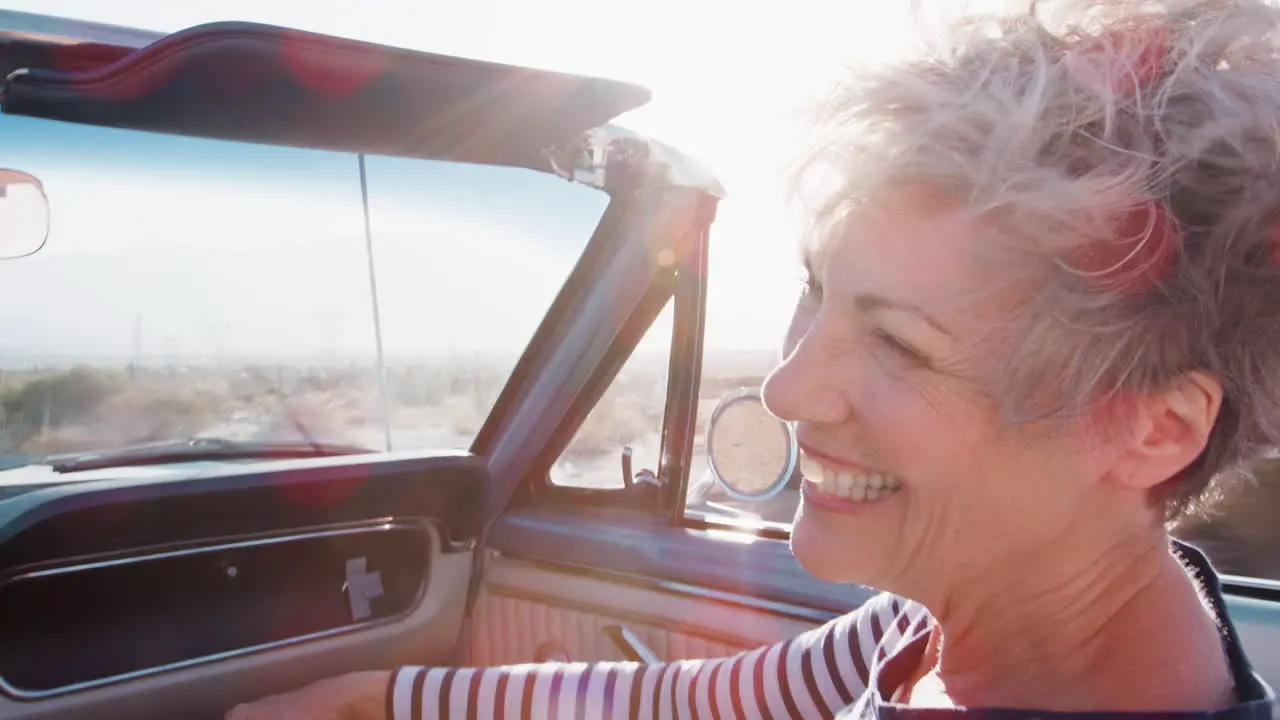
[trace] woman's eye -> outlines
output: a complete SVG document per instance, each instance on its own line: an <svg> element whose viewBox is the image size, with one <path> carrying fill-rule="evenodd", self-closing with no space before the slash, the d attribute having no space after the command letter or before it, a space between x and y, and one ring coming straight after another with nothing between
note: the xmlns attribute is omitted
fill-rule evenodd
<svg viewBox="0 0 1280 720"><path fill-rule="evenodd" d="M887 332L877 329L872 333L876 340L887 347L892 351L902 357L912 362L922 364L927 364L927 360L924 355L914 349Z"/></svg>

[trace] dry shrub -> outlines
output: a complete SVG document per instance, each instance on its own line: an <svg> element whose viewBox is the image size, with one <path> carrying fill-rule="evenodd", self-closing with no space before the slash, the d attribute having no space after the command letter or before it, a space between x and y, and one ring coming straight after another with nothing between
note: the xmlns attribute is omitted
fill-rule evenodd
<svg viewBox="0 0 1280 720"><path fill-rule="evenodd" d="M95 428L83 426L74 426L46 430L42 432L37 430L35 435L22 444L20 451L39 455L82 452L101 448L100 438Z"/></svg>
<svg viewBox="0 0 1280 720"><path fill-rule="evenodd" d="M200 434L210 423L221 415L223 403L218 395L205 391L168 390L146 386L122 386L118 391L99 402L92 413L73 422L47 426L21 445L21 451L37 453L79 452L132 445Z"/></svg>
<svg viewBox="0 0 1280 720"><path fill-rule="evenodd" d="M124 382L123 374L78 367L70 370L36 375L17 388L7 393L0 402L7 415L34 418L39 418L42 424L55 426L74 423L83 420L96 411L101 403L122 389Z"/></svg>
<svg viewBox="0 0 1280 720"><path fill-rule="evenodd" d="M661 431L665 397L665 384L638 373L632 376L617 378L586 418L564 454L573 457L618 453L624 445L635 445L641 440Z"/></svg>

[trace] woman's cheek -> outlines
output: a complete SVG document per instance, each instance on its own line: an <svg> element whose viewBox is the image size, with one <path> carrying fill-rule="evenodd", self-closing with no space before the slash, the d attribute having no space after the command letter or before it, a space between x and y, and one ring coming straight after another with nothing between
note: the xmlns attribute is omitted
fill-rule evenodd
<svg viewBox="0 0 1280 720"><path fill-rule="evenodd" d="M861 436L869 444L865 451L876 454L872 459L880 463L905 470L924 461L935 452L953 454L973 439L975 428L955 419L963 413L954 405L958 400L949 394L939 379L927 377L928 370L903 371L889 370L873 362L865 372L853 402Z"/></svg>
<svg viewBox="0 0 1280 720"><path fill-rule="evenodd" d="M921 437L926 428L921 426L926 419L918 408L921 402L919 395L899 378L878 370L867 376L854 400L855 413L861 426L861 434L880 441L877 445L885 445L885 451L891 451L897 440L906 437Z"/></svg>

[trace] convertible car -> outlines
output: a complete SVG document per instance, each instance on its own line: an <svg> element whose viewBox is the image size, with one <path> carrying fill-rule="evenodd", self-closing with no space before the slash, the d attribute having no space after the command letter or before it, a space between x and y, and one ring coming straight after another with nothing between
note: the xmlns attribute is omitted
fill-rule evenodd
<svg viewBox="0 0 1280 720"><path fill-rule="evenodd" d="M711 228L725 191L710 170L677 149L613 123L650 99L647 89L623 82L437 55L259 24L215 22L168 34L15 13L0 16L0 289L5 295L0 367L0 718L219 718L234 704L349 671L407 664L487 664L552 660L670 659L730 654L798 634L860 604L871 589L822 583L804 574L787 549L787 519L795 504L795 436L764 412L756 390L761 370L745 361L708 379L705 347ZM1280 688L1280 583L1229 576L1230 607L1259 672Z"/></svg>

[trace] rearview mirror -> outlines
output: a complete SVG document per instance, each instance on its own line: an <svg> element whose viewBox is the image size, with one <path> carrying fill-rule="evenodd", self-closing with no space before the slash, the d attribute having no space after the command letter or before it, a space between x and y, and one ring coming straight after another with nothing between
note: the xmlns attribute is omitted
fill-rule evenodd
<svg viewBox="0 0 1280 720"><path fill-rule="evenodd" d="M49 204L42 184L35 176L16 170L0 169L0 260L18 258L33 254L43 247L48 235L50 223Z"/></svg>
<svg viewBox="0 0 1280 720"><path fill-rule="evenodd" d="M716 406L708 423L705 440L709 468L717 483L732 497L739 500L754 501L768 500L781 492L796 471L798 444L792 426L773 416L767 409L758 390L746 389L725 398Z"/></svg>

